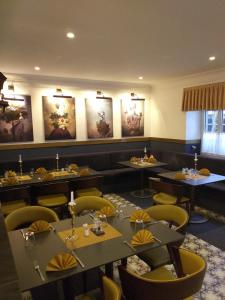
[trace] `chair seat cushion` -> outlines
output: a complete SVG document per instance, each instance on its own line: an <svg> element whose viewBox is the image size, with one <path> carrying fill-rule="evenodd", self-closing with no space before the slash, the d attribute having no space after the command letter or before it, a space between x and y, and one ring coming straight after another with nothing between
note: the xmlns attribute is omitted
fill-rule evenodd
<svg viewBox="0 0 225 300"><path fill-rule="evenodd" d="M86 196L95 196L100 197L102 196L102 192L96 188L87 188L85 189L80 189L76 191L76 193L77 197Z"/></svg>
<svg viewBox="0 0 225 300"><path fill-rule="evenodd" d="M41 196L37 197L37 203L42 206L49 207L55 207L59 206L64 205L68 202L67 197L63 194L53 194L49 195Z"/></svg>
<svg viewBox="0 0 225 300"><path fill-rule="evenodd" d="M175 205L177 201L177 198L174 196L161 192L159 193L158 193L153 196L153 200L158 203L160 204L164 204ZM185 202L189 201L189 199L185 197L182 197L180 202L182 203Z"/></svg>
<svg viewBox="0 0 225 300"><path fill-rule="evenodd" d="M170 257L166 246L164 246L162 247L143 252L138 255L139 257L149 265L150 265L152 269L154 269L166 264L170 263Z"/></svg>
<svg viewBox="0 0 225 300"><path fill-rule="evenodd" d="M141 276L147 279L156 280L171 280L175 279L175 278L171 272L167 269L165 267L162 267L158 268L150 272L148 272Z"/></svg>
<svg viewBox="0 0 225 300"><path fill-rule="evenodd" d="M16 201L12 201L2 202L1 207L1 209L4 215L7 215L15 210L19 208L25 207L27 205L25 201L23 200L14 200Z"/></svg>

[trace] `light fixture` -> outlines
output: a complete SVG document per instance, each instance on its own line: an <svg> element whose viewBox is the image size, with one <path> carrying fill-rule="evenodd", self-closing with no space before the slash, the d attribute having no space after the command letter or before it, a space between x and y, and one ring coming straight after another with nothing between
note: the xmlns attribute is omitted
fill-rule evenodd
<svg viewBox="0 0 225 300"><path fill-rule="evenodd" d="M61 98L72 98L72 96L69 96L63 95L62 89L60 88L56 88L56 94L52 96L54 97L58 98L56 97Z"/></svg>
<svg viewBox="0 0 225 300"><path fill-rule="evenodd" d="M40 67L39 66L35 66L34 69L34 70L39 71L40 69Z"/></svg>
<svg viewBox="0 0 225 300"><path fill-rule="evenodd" d="M130 99L133 101L143 101L146 99L144 98L139 98L136 94L132 92L131 95L132 98Z"/></svg>
<svg viewBox="0 0 225 300"><path fill-rule="evenodd" d="M143 80L143 76L139 76L138 78L139 80Z"/></svg>
<svg viewBox="0 0 225 300"><path fill-rule="evenodd" d="M75 37L75 34L73 32L69 32L66 34L67 38L72 39L76 38Z"/></svg>
<svg viewBox="0 0 225 300"><path fill-rule="evenodd" d="M13 83L12 83L8 85L8 91L12 92L13 94L14 92L14 87Z"/></svg>
<svg viewBox="0 0 225 300"><path fill-rule="evenodd" d="M62 89L60 88L56 88L56 94L58 95L62 95Z"/></svg>
<svg viewBox="0 0 225 300"><path fill-rule="evenodd" d="M209 59L211 61L213 61L217 58L214 56L210 56Z"/></svg>
<svg viewBox="0 0 225 300"><path fill-rule="evenodd" d="M110 97L105 97L102 91L97 91L97 94L96 99L113 99Z"/></svg>

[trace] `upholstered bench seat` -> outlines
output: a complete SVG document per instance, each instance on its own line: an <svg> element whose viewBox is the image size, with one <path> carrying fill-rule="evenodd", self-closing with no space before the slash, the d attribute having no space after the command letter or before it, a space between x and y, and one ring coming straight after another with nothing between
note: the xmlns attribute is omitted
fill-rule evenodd
<svg viewBox="0 0 225 300"><path fill-rule="evenodd" d="M88 196L95 196L100 197L102 196L102 192L98 189L94 187L92 188L80 189L76 191L76 195L77 197Z"/></svg>
<svg viewBox="0 0 225 300"><path fill-rule="evenodd" d="M47 207L55 207L65 205L67 203L67 199L65 195L63 194L54 194L50 195L46 195L37 197L37 203L42 206Z"/></svg>
<svg viewBox="0 0 225 300"><path fill-rule="evenodd" d="M153 198L156 202L160 204L164 204L175 205L177 202L177 197L170 195L169 195L165 193L161 192L156 194L153 196ZM182 203L189 201L189 199L185 197L182 197L180 201Z"/></svg>
<svg viewBox="0 0 225 300"><path fill-rule="evenodd" d="M4 215L7 215L15 210L19 208L25 207L27 205L25 201L23 200L14 200L16 201L12 201L2 202L1 207L1 209Z"/></svg>

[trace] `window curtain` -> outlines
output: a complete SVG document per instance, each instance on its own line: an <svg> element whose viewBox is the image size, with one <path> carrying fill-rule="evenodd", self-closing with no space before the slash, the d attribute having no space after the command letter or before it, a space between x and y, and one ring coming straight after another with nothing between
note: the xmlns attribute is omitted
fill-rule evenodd
<svg viewBox="0 0 225 300"><path fill-rule="evenodd" d="M186 88L184 89L183 94L182 111L188 111L209 110L224 110L225 108L225 82L221 82L223 83L218 83Z"/></svg>
<svg viewBox="0 0 225 300"><path fill-rule="evenodd" d="M202 139L201 152L204 153L221 155L225 155L225 133L209 132L204 132L203 135Z"/></svg>

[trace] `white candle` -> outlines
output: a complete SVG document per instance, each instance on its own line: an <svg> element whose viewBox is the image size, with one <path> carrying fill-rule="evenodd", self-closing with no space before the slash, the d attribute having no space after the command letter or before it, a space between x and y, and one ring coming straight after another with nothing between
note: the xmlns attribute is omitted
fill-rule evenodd
<svg viewBox="0 0 225 300"><path fill-rule="evenodd" d="M145 146L144 148L144 153L148 152L147 151L147 148Z"/></svg>
<svg viewBox="0 0 225 300"><path fill-rule="evenodd" d="M19 158L19 162L22 162L22 155L20 153Z"/></svg>
<svg viewBox="0 0 225 300"><path fill-rule="evenodd" d="M59 159L59 154L57 152L56 157L56 159Z"/></svg>
<svg viewBox="0 0 225 300"><path fill-rule="evenodd" d="M71 191L71 202L74 202L74 191Z"/></svg>
<svg viewBox="0 0 225 300"><path fill-rule="evenodd" d="M197 153L195 153L195 160L197 160Z"/></svg>

